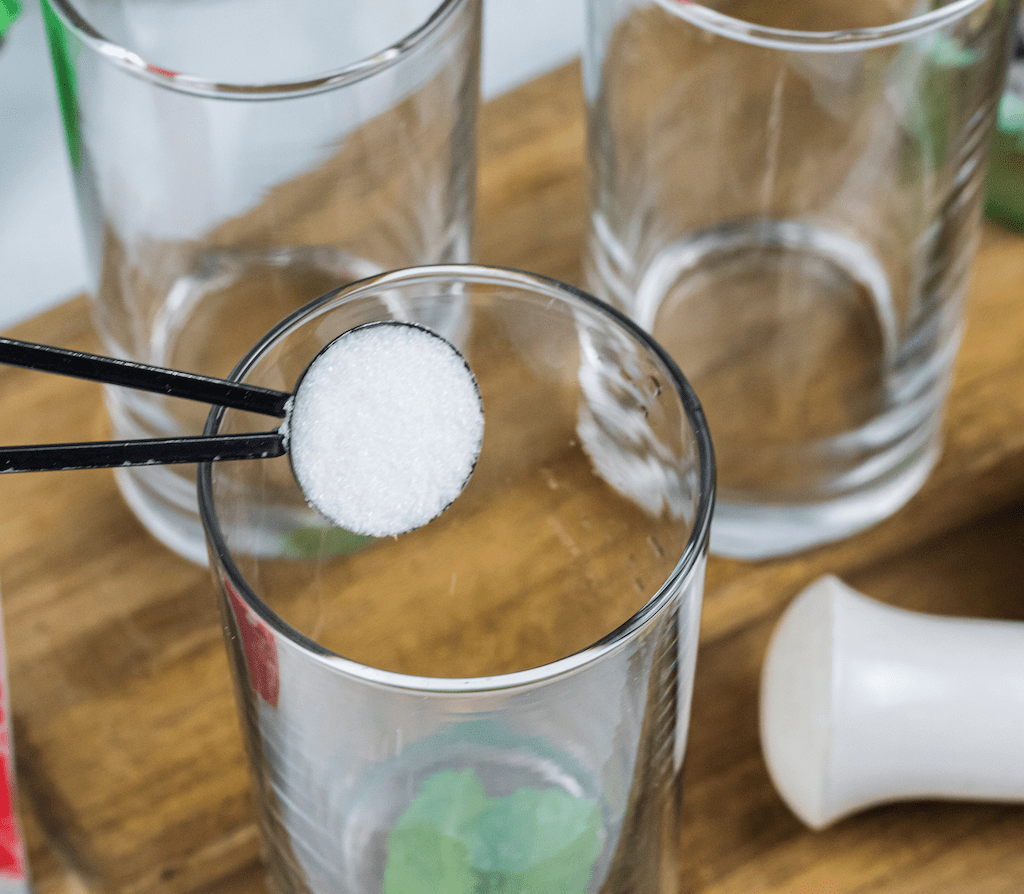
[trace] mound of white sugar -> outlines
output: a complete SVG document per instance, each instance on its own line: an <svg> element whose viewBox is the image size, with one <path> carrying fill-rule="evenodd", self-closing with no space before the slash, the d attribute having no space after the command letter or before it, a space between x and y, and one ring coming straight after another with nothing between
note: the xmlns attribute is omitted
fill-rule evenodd
<svg viewBox="0 0 1024 894"><path fill-rule="evenodd" d="M451 344L425 328L388 321L359 327L339 336L316 357L300 380L285 425L291 464L298 483L310 504L336 525L362 535L391 536L416 529L441 514L464 489L483 445L483 409L475 378L464 358Z"/></svg>

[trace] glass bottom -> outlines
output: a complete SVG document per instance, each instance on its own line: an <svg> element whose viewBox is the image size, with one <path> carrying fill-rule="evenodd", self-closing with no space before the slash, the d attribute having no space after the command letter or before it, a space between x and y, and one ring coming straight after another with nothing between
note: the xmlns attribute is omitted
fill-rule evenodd
<svg viewBox="0 0 1024 894"><path fill-rule="evenodd" d="M200 269L173 282L154 322L148 356L137 359L160 366L224 378L264 334L283 318L311 301L342 286L384 272L378 265L335 249L313 246L265 251L219 251L204 256ZM199 564L207 564L207 552L196 499L196 468L194 464L117 469L115 477L127 505L156 538L180 555ZM202 433L210 409L208 405L122 388L107 389L106 402L115 439L161 438ZM416 321L454 339L460 321L453 318L420 318ZM408 316L400 305L392 307L385 296L384 302L397 320ZM282 381L269 386L289 391L294 383ZM275 428L279 420L267 418L267 430Z"/></svg>
<svg viewBox="0 0 1024 894"><path fill-rule="evenodd" d="M623 250L597 222L592 235L590 277L596 292L626 310L670 352L692 384L706 412L718 462L719 487L711 538L711 552L736 558L757 559L788 554L844 538L893 514L918 490L937 460L941 413L957 338L944 333L942 313L921 325L912 339L900 338L897 313L885 272L867 248L843 236L802 222L759 220L722 226L668 246L653 259L634 291L627 290Z"/></svg>
<svg viewBox="0 0 1024 894"><path fill-rule="evenodd" d="M328 247L302 247L261 252L220 250L204 256L199 269L181 277L172 284L154 322L148 356L139 359L159 366L225 378L255 342L280 319L322 294L354 280L381 272L379 267ZM206 564L207 556L196 496L196 465L182 465L117 469L116 479L126 503L148 530L169 548L195 563ZM116 439L158 438L202 433L209 410L208 405L120 388L107 389L106 401ZM267 418L267 430L276 427L277 420ZM286 390L292 383L281 383Z"/></svg>
<svg viewBox="0 0 1024 894"><path fill-rule="evenodd" d="M308 794L290 789L288 768L274 770L276 808L264 818L264 833L268 842L267 865L272 887L283 894L330 894L341 891L363 894L417 890L434 875L440 892L448 885L467 891L539 890L583 894L591 889L593 880L605 877L619 827L609 827L594 780L553 751L544 755L527 747L484 742L451 742L442 735L409 748L406 752L368 771L364 779L339 778L334 792L329 783ZM538 830L548 830L539 841Z"/></svg>
<svg viewBox="0 0 1024 894"><path fill-rule="evenodd" d="M727 493L717 500L709 549L718 556L751 561L783 556L831 543L867 529L898 511L914 496L927 479L939 458L939 449L936 443L927 446L889 476L842 497L825 502L791 505L746 502L731 499Z"/></svg>

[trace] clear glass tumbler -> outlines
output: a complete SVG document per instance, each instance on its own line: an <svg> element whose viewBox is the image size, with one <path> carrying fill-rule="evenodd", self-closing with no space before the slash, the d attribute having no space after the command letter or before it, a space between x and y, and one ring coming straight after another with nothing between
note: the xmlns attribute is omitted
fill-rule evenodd
<svg viewBox="0 0 1024 894"><path fill-rule="evenodd" d="M1016 0L893 0L781 2L774 0L589 0L584 76L589 112L589 155L593 173L588 288L625 310L669 350L701 396L715 440L720 484L711 551L749 560L789 553L847 536L894 513L919 489L939 455L942 413L961 329L962 305L977 239L988 146L1004 72Z"/></svg>
<svg viewBox="0 0 1024 894"><path fill-rule="evenodd" d="M391 0L384 4L351 0L294 0L284 6L265 0L42 0L91 272L96 324L107 354L215 376L226 376L257 339L285 315L332 288L384 270L416 264L469 260L475 180L475 125L479 75L481 0ZM200 562L207 558L195 495L195 466L118 470L118 482L129 505L155 535L179 552ZM163 437L200 431L206 414L186 402L110 389L107 404L117 438Z"/></svg>
<svg viewBox="0 0 1024 894"><path fill-rule="evenodd" d="M394 894L486 892L669 894L678 891L679 806L714 484L712 449L699 403L671 360L646 334L608 306L557 282L515 271L456 265L394 271L328 294L272 329L231 375L236 380L289 390L323 345L354 326L379 320L460 319L448 334L477 376L485 413L484 448L467 488L444 514L419 530L394 538L368 539L329 526L308 507L292 478L287 458L201 465L199 492L271 879L281 894ZM243 431L267 424L244 412L214 410L207 432Z"/></svg>

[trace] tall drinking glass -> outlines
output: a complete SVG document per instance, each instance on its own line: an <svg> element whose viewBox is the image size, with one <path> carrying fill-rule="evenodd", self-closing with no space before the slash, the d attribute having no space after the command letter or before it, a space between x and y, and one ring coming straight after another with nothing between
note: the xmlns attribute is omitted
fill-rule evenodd
<svg viewBox="0 0 1024 894"><path fill-rule="evenodd" d="M310 509L291 476L287 458L201 465L199 492L271 879L277 892L380 894L500 892L668 894L679 890L679 806L714 482L711 444L699 404L674 364L650 338L614 310L560 283L514 271L454 265L394 272L330 293L272 329L231 375L240 381L289 390L323 345L357 325L394 318L413 323L458 316L461 326L447 333L476 374L484 407L483 452L466 489L440 518L409 534L374 540L331 527ZM207 432L239 431L266 424L242 412L214 410Z"/></svg>
<svg viewBox="0 0 1024 894"><path fill-rule="evenodd" d="M961 331L962 306L977 241L988 144L1003 77L1016 0L810 0L794 4L773 0L587 0L589 21L584 70L593 179L587 282L594 293L624 309L668 349L700 394L716 442L721 488L710 549L734 557L756 558L789 553L847 536L891 515L919 489L939 455L943 407Z"/></svg>
<svg viewBox="0 0 1024 894"><path fill-rule="evenodd" d="M331 288L395 266L469 260L474 184L475 119L479 80L480 0L293 0L285 4L268 0L42 0L91 272L96 324L108 354L214 376L226 376L249 347L279 319ZM195 466L118 470L118 482L129 505L156 536L184 555L205 562L206 552L195 496ZM186 402L111 388L106 402L117 438L165 437L200 431L206 413Z"/></svg>

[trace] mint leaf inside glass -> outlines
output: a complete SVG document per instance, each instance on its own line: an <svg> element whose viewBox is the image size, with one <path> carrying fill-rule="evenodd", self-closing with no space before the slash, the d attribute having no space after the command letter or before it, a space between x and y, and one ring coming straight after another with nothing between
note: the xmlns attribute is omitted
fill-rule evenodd
<svg viewBox="0 0 1024 894"><path fill-rule="evenodd" d="M383 894L418 894L429 891L451 894L536 894L540 892L584 894L589 884L594 865L603 847L601 817L596 801L577 797L559 788L537 789L523 787L507 797L488 797L475 770L439 771L428 778L389 836Z"/></svg>
<svg viewBox="0 0 1024 894"><path fill-rule="evenodd" d="M385 871L383 891L387 894L474 894L476 879L470 865L467 845L444 835L438 829L428 826L415 827L395 830L388 837L388 860Z"/></svg>

